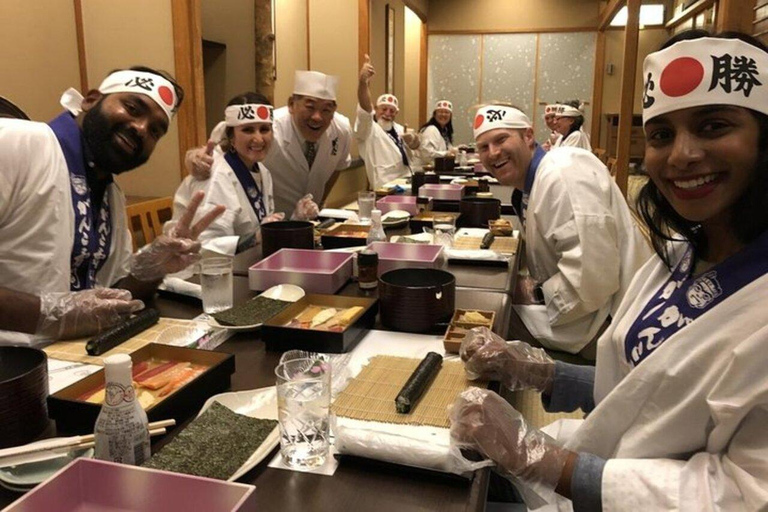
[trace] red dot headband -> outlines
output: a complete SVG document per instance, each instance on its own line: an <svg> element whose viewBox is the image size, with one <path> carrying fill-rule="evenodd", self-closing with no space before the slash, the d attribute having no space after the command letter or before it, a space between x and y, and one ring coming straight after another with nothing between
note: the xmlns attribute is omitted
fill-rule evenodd
<svg viewBox="0 0 768 512"><path fill-rule="evenodd" d="M226 126L232 127L252 123L273 123L273 107L269 105L255 104L245 104L243 105L234 105L230 106L225 109L225 120Z"/></svg>
<svg viewBox="0 0 768 512"><path fill-rule="evenodd" d="M177 97L172 83L161 76L153 73L130 70L123 70L112 73L103 80L98 89L102 94L108 94L122 92L127 92L146 95L156 102L171 120L177 109Z"/></svg>
<svg viewBox="0 0 768 512"><path fill-rule="evenodd" d="M668 48L651 54L646 57L643 68L644 91L643 98L643 122L666 113L687 108L708 105L730 105L742 107L768 114L768 91L765 73L768 68L768 55L760 49L738 39L702 38L677 42Z"/></svg>

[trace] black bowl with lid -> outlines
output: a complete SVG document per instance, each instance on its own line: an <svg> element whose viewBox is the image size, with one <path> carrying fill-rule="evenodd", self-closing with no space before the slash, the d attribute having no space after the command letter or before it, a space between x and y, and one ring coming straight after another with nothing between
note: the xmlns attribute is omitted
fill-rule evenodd
<svg viewBox="0 0 768 512"><path fill-rule="evenodd" d="M380 318L383 325L388 328L399 331L420 333L444 330L455 310L455 293L456 281L454 276L449 272L437 269L408 269L397 269L386 272L379 277Z"/></svg>
<svg viewBox="0 0 768 512"><path fill-rule="evenodd" d="M0 347L0 448L22 445L34 440L45 430L49 423L47 407L48 383L47 358L45 353L41 350L29 347Z"/></svg>

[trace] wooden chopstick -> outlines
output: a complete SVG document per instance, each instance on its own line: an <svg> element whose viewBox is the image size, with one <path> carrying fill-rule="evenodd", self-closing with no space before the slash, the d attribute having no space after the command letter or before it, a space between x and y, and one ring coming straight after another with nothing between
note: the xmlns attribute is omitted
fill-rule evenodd
<svg viewBox="0 0 768 512"><path fill-rule="evenodd" d="M65 448L71 449L76 447L81 448L95 441L94 434L77 436L53 440L51 442L0 449L0 459L22 455L54 450L59 450ZM170 419L150 423L148 425L150 436L159 435L166 433L166 428L176 424L175 419Z"/></svg>

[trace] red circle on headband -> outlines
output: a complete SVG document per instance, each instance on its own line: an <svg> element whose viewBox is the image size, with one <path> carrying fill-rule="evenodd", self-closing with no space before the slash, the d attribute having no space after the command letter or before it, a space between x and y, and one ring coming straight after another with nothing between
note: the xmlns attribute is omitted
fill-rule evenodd
<svg viewBox="0 0 768 512"><path fill-rule="evenodd" d="M661 73L660 82L661 91L666 95L672 97L678 97L683 96L691 92L697 88L701 82L704 76L704 66L697 60L690 57L680 57L669 63Z"/></svg>
<svg viewBox="0 0 768 512"><path fill-rule="evenodd" d="M392 96L388 96L386 100L386 101L390 103L394 103L394 98Z"/></svg>
<svg viewBox="0 0 768 512"><path fill-rule="evenodd" d="M474 124L474 129L477 129L483 124L484 120L484 116L480 114L478 114L475 119Z"/></svg>
<svg viewBox="0 0 768 512"><path fill-rule="evenodd" d="M257 115L259 119L268 120L269 120L269 111L267 107L265 106L259 106L257 110Z"/></svg>
<svg viewBox="0 0 768 512"><path fill-rule="evenodd" d="M169 106L173 106L173 92L168 87L163 85L158 88L158 93L160 97L163 101L165 103Z"/></svg>

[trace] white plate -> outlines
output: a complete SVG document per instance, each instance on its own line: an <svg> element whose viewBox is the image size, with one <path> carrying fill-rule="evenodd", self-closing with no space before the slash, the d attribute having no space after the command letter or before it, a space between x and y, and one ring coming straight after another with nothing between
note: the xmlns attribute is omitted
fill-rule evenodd
<svg viewBox="0 0 768 512"><path fill-rule="evenodd" d="M75 459L81 457L92 458L94 451L93 447L84 449L74 450L47 459L0 468L0 485L9 489L23 492L30 489L36 485L40 484ZM39 442L50 442L51 438Z"/></svg>
<svg viewBox="0 0 768 512"><path fill-rule="evenodd" d="M305 292L301 287L290 284L282 284L271 287L258 295L267 298L289 302L295 302L304 297ZM259 327L264 323L259 323L240 326L233 326L220 324L213 316L208 316L208 323L213 327L237 331L243 331L252 330Z"/></svg>
<svg viewBox="0 0 768 512"><path fill-rule="evenodd" d="M226 393L215 395L208 399L203 406L198 416L207 410L215 401L235 412L253 418L278 420L276 389L272 386L253 390ZM265 459L279 443L280 435L277 425L264 441L232 476L227 481L235 481Z"/></svg>
<svg viewBox="0 0 768 512"><path fill-rule="evenodd" d="M382 227L396 227L407 224L410 217L410 213L406 211L402 210L393 210L388 212L382 216Z"/></svg>

